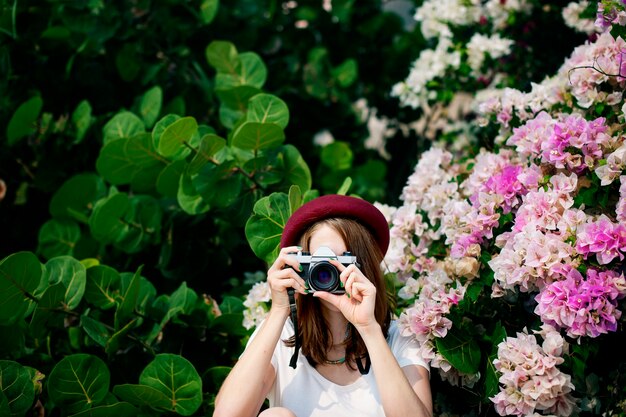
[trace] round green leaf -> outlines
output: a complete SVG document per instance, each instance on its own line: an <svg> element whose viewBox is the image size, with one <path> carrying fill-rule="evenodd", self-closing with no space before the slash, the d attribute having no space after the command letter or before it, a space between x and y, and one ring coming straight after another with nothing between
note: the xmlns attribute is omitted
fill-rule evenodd
<svg viewBox="0 0 626 417"><path fill-rule="evenodd" d="M63 321L65 317L64 308L64 300L66 289L60 282L46 287L37 304L29 326L30 333L37 338L46 338L47 329L52 328L60 329L63 328Z"/></svg>
<svg viewBox="0 0 626 417"><path fill-rule="evenodd" d="M219 108L219 119L221 124L228 129L232 130L237 123L244 117L246 111L242 110L234 109L222 103Z"/></svg>
<svg viewBox="0 0 626 417"><path fill-rule="evenodd" d="M140 376L140 384L152 387L167 396L170 402L168 409L184 416L191 415L197 411L202 402L202 383L201 379L193 365L186 359L181 356L172 354L160 354L150 363L146 367L142 372Z"/></svg>
<svg viewBox="0 0 626 417"><path fill-rule="evenodd" d="M87 269L87 278L84 296L88 302L102 309L108 309L116 305L118 295L120 288L120 274L114 269L108 266L103 265L99 265Z"/></svg>
<svg viewBox="0 0 626 417"><path fill-rule="evenodd" d="M145 195L133 196L129 201L128 210L124 213L123 222L128 225L123 234L120 234L114 242L114 245L128 253L135 253L139 251L148 244L153 243L158 243L160 240L160 235L162 215L162 210L159 204L153 197Z"/></svg>
<svg viewBox="0 0 626 417"><path fill-rule="evenodd" d="M284 131L278 124L270 123L247 122L242 124L233 136L231 145L238 148L256 151L276 147L282 144L285 139Z"/></svg>
<svg viewBox="0 0 626 417"><path fill-rule="evenodd" d="M59 219L66 219L83 221L89 216L95 202L106 195L106 185L101 177L93 173L84 173L73 176L69 179L56 191L51 200L49 210L52 217Z"/></svg>
<svg viewBox="0 0 626 417"><path fill-rule="evenodd" d="M255 87L245 85L232 88L231 87L225 88L216 88L215 92L222 104L233 110L244 112L247 110L248 103L251 98L261 93L261 90Z"/></svg>
<svg viewBox="0 0 626 417"><path fill-rule="evenodd" d="M242 65L237 70L240 77L241 85L249 85L258 88L262 88L267 78L267 69L259 55L253 52L245 52L238 55Z"/></svg>
<svg viewBox="0 0 626 417"><path fill-rule="evenodd" d="M154 150L158 148L161 137L166 128L176 121L182 118L176 114L167 114L158 121L154 127L152 131L152 137Z"/></svg>
<svg viewBox="0 0 626 417"><path fill-rule="evenodd" d="M0 263L0 301L0 322L4 325L11 324L25 317L28 313L33 295L40 285L43 273L43 267L38 258L32 252L18 252L3 259Z"/></svg>
<svg viewBox="0 0 626 417"><path fill-rule="evenodd" d="M260 199L254 206L253 213L248 220L245 226L245 235L255 255L269 263L273 262L277 255L281 236L287 220L291 214L289 199L287 195L283 193L272 193L271 195Z"/></svg>
<svg viewBox="0 0 626 417"><path fill-rule="evenodd" d="M333 77L337 82L338 85L345 88L353 84L358 78L358 64L356 60L352 59L347 59L337 67L331 71Z"/></svg>
<svg viewBox="0 0 626 417"><path fill-rule="evenodd" d="M90 229L94 238L103 243L111 243L118 240L128 232L129 227L128 223L124 220L124 215L131 205L128 196L123 193L118 193L97 202L89 219L89 223Z"/></svg>
<svg viewBox="0 0 626 417"><path fill-rule="evenodd" d="M75 246L81 236L80 228L76 222L69 220L62 220L52 219L43 224L39 231L38 238L38 247L37 252L47 260L56 256L67 255L72 255Z"/></svg>
<svg viewBox="0 0 626 417"><path fill-rule="evenodd" d="M105 347L111 335L106 325L88 316L82 315L80 321L81 327L89 337L95 341L99 346Z"/></svg>
<svg viewBox="0 0 626 417"><path fill-rule="evenodd" d="M276 96L268 94L259 94L249 99L248 107L247 120L252 122L269 123L275 123L284 129L288 125L289 119L289 110L285 102Z"/></svg>
<svg viewBox="0 0 626 417"><path fill-rule="evenodd" d="M59 256L48 261L45 265L45 275L48 280L50 286L60 282L65 288L64 302L69 309L75 309L80 302L85 292L86 280L86 268L77 260L69 256Z"/></svg>
<svg viewBox="0 0 626 417"><path fill-rule="evenodd" d="M109 370L104 362L96 356L85 354L72 354L60 360L52 370L48 378L47 388L50 399L58 406L70 412L77 412L89 409L103 401L109 391L110 379Z"/></svg>
<svg viewBox="0 0 626 417"><path fill-rule="evenodd" d="M145 126L143 121L138 116L131 112L124 111L117 114L108 122L107 122L103 128L103 144L106 144L111 141L116 139L129 138L137 134L145 132Z"/></svg>
<svg viewBox="0 0 626 417"><path fill-rule="evenodd" d="M160 138L157 149L160 154L167 157L171 156L177 153L184 144L189 142L198 129L197 121L192 117L185 117L175 121L164 130Z"/></svg>
<svg viewBox="0 0 626 417"><path fill-rule="evenodd" d="M201 214L207 212L210 208L209 203L203 199L196 189L192 181L192 179L187 173L183 173L180 178L180 182L177 196L177 200L182 209L187 213L193 215Z"/></svg>
<svg viewBox="0 0 626 417"><path fill-rule="evenodd" d="M23 416L32 407L35 396L34 384L27 369L17 362L5 360L0 360L0 389L7 399L10 411L10 416Z"/></svg>
<svg viewBox="0 0 626 417"><path fill-rule="evenodd" d="M353 153L348 143L340 141L336 141L323 147L321 154L321 160L324 165L332 170L344 170L349 169L352 165L353 157Z"/></svg>
<svg viewBox="0 0 626 417"><path fill-rule="evenodd" d="M145 126L149 128L153 126L157 119L160 113L163 101L163 91L159 86L155 86L146 92L142 97L139 107L139 113L145 124Z"/></svg>
<svg viewBox="0 0 626 417"><path fill-rule="evenodd" d="M217 72L226 73L235 73L237 69L241 64L237 50L233 43L226 41L213 41L206 47L206 57L209 64L215 68Z"/></svg>
<svg viewBox="0 0 626 417"><path fill-rule="evenodd" d="M34 134L37 129L37 121L43 106L43 101L41 97L35 96L20 105L14 113L7 126L6 134L7 134L8 145L11 146L15 144L21 138Z"/></svg>
<svg viewBox="0 0 626 417"><path fill-rule="evenodd" d="M304 192L305 192L311 189L312 181L310 170L297 148L292 145L286 145L281 149L283 165L277 169L282 173L282 175L288 184L296 185Z"/></svg>

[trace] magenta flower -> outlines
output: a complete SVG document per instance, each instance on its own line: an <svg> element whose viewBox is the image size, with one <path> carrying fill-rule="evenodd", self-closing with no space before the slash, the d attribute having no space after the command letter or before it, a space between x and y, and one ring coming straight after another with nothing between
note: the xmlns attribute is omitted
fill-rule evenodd
<svg viewBox="0 0 626 417"><path fill-rule="evenodd" d="M621 316L622 312L617 309L617 300L626 296L626 281L623 275L613 271L598 271L594 269L588 269L586 279L575 269L571 269L565 280L553 282L538 293L535 299L538 303L535 311L541 318L543 322L559 328L564 328L569 336L574 337L586 336L593 337L616 331L617 327L617 321Z"/></svg>
<svg viewBox="0 0 626 417"><path fill-rule="evenodd" d="M576 250L586 258L591 254L595 254L598 262L602 265L608 264L618 256L620 260L624 260L624 252L626 252L626 225L613 223L607 216L601 215L597 221L587 223L581 226L577 233L577 237Z"/></svg>

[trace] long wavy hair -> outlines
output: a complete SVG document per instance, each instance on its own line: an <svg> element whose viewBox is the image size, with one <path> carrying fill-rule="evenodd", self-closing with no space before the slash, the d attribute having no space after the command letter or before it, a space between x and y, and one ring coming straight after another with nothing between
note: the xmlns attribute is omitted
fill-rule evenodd
<svg viewBox="0 0 626 417"><path fill-rule="evenodd" d="M384 256L370 231L360 223L354 220L345 218L332 218L318 221L303 233L300 243L304 250L308 251L312 234L323 225L327 225L340 234L347 248L356 257L362 272L376 286L375 317L383 331L383 335L387 336L392 314L390 294L387 290L381 265ZM328 329L328 324L322 312L321 300L311 296L304 296L300 295L297 299L297 318L302 352L313 367L323 363L328 360L327 353L335 343ZM345 340L336 342L345 344L346 351L346 365L352 369L356 369L356 361L365 358L367 354L366 346L359 333L354 329L352 324L348 323ZM295 347L295 335L284 342L288 346Z"/></svg>

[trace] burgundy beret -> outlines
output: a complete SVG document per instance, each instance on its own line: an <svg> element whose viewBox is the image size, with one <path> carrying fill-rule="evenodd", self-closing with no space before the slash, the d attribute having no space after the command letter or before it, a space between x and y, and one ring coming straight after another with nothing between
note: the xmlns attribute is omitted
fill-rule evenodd
<svg viewBox="0 0 626 417"><path fill-rule="evenodd" d="M330 218L347 218L356 220L370 230L378 244L383 256L388 248L390 239L388 223L381 211L372 204L360 198L342 195L325 195L309 201L296 210L288 220L284 228L280 244L281 248L298 244L301 237L305 230L318 221Z"/></svg>

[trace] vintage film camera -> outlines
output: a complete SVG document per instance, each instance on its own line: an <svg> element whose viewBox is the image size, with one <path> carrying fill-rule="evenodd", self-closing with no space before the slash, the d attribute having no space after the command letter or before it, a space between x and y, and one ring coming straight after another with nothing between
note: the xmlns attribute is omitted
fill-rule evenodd
<svg viewBox="0 0 626 417"><path fill-rule="evenodd" d="M330 248L323 246L318 248L312 255L307 251L289 253L295 256L302 267L302 271L296 271L305 281L310 289L314 291L324 291L336 294L341 294L346 293L339 280L340 271L330 262L331 258L336 260L346 267L351 264L358 265L356 257L349 252L345 252L340 256L336 255Z"/></svg>

